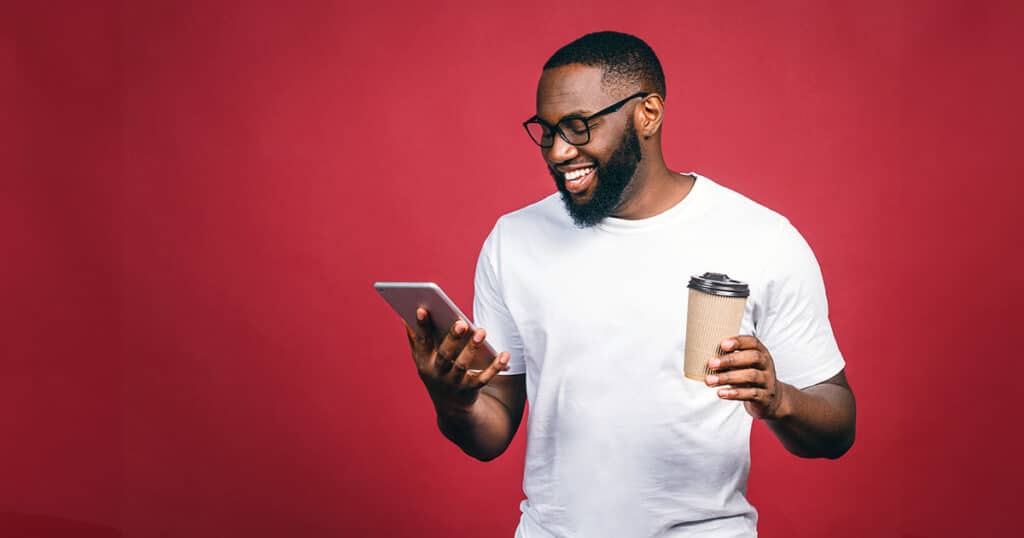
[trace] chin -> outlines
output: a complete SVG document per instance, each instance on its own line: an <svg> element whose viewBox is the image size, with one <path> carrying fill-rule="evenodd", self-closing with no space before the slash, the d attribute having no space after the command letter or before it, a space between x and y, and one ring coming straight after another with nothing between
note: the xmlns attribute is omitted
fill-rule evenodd
<svg viewBox="0 0 1024 538"><path fill-rule="evenodd" d="M588 191L583 193L577 194L569 193L575 205L579 206L583 206L590 202L592 198L592 191Z"/></svg>

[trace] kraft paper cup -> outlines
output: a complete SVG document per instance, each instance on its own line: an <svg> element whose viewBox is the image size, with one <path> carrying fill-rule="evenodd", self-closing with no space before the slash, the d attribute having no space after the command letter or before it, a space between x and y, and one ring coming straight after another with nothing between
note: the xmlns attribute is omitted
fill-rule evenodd
<svg viewBox="0 0 1024 538"><path fill-rule="evenodd" d="M706 273L692 277L688 285L687 321L684 360L684 376L701 382L713 371L707 367L709 360L724 355L719 345L724 338L738 335L742 321L750 286L745 283L730 279L727 275L718 273Z"/></svg>

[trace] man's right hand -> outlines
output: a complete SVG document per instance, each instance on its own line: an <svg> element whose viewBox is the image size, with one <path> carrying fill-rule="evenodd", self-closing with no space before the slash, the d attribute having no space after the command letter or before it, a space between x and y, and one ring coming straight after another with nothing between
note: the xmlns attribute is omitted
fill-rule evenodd
<svg viewBox="0 0 1024 538"><path fill-rule="evenodd" d="M458 320L444 334L435 334L429 313L425 308L419 307L416 313L417 323L415 327L406 327L412 354L420 376L426 387L440 415L469 409L477 399L480 389L486 385L501 371L508 369L509 353L502 352L493 357L488 367L482 370L469 369L476 356L487 352L483 343L487 334L481 327L472 332L464 321Z"/></svg>

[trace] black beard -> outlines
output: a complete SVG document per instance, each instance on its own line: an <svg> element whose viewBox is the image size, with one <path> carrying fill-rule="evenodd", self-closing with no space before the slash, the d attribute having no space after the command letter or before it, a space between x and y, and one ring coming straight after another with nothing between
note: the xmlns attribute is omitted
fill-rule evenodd
<svg viewBox="0 0 1024 538"><path fill-rule="evenodd" d="M631 122L629 122L621 143L605 164L598 164L596 171L597 183L589 200L579 205L574 201L570 192L566 189L564 175L549 167L549 171L554 179L567 210L578 228L586 228L594 226L613 213L622 204L623 196L632 180L641 158L641 154L638 136Z"/></svg>

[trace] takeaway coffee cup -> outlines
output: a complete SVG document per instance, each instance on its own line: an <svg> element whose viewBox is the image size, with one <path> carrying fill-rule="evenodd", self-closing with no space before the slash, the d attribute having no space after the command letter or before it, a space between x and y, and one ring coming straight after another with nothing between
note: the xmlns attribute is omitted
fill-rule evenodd
<svg viewBox="0 0 1024 538"><path fill-rule="evenodd" d="M750 287L745 283L731 279L725 274L708 272L700 276L694 276L689 280L686 337L684 359L684 375L689 378L702 381L711 371L707 365L710 360L724 354L719 345L724 338L738 335L740 328Z"/></svg>

